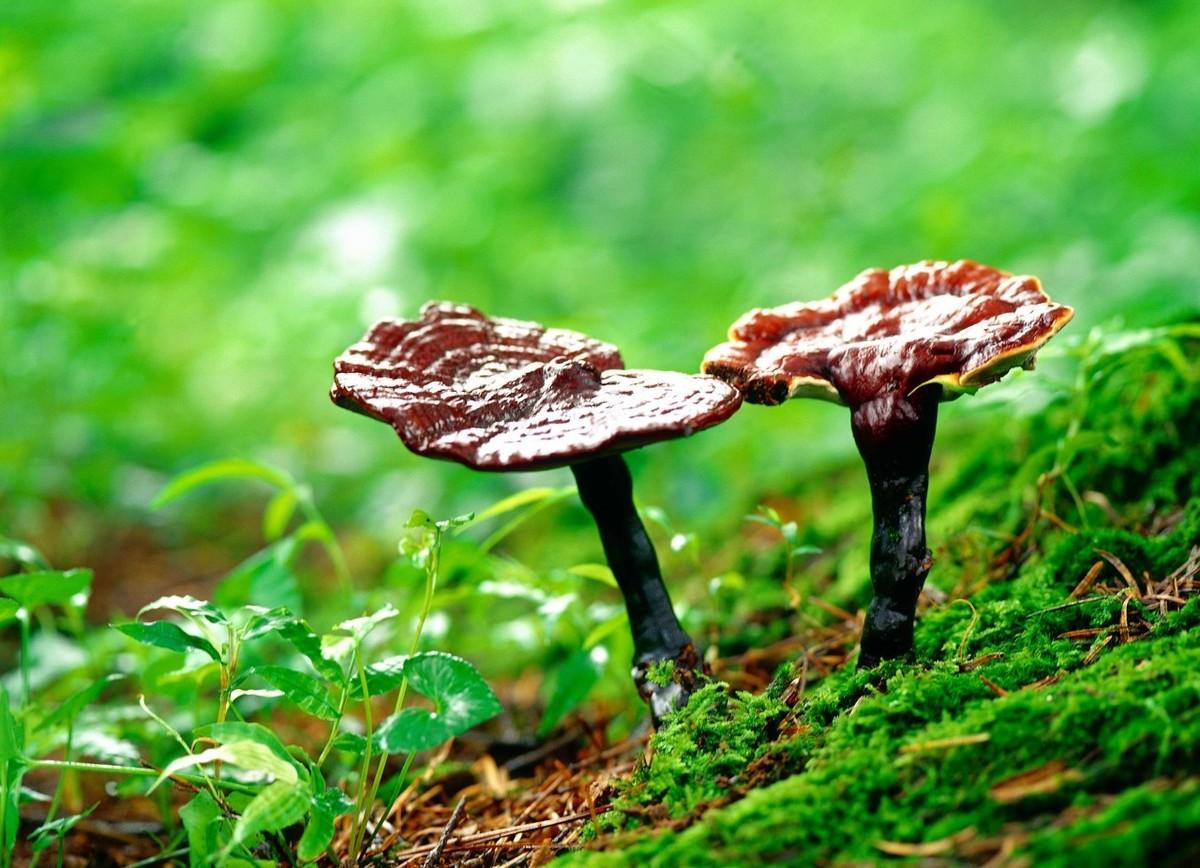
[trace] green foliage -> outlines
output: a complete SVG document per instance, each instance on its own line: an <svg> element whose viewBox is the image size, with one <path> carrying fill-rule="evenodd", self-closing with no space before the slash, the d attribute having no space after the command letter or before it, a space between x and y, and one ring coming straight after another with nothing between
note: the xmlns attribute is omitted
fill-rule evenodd
<svg viewBox="0 0 1200 868"><path fill-rule="evenodd" d="M378 746L387 753L414 753L434 747L473 728L501 712L500 703L487 684L466 660L441 652L425 652L405 658L403 670L410 687L433 702L433 712L420 708L406 708L381 723L376 735Z"/></svg>
<svg viewBox="0 0 1200 868"><path fill-rule="evenodd" d="M377 633L394 625L402 612L388 603L318 632L286 606L229 605L229 584L245 588L244 575L262 570L237 567L218 587L215 602L173 593L144 605L133 622L116 625L126 652L136 654L140 671L101 675L53 706L31 698L27 668L37 652L28 629L30 611L49 610L44 626L54 627L53 606L69 617L91 586L90 570L52 571L31 555L11 559L27 571L0 579L0 588L21 608L23 681L28 698L16 718L0 686L0 799L0 839L8 859L16 835L22 775L29 769L58 770L60 780L44 823L29 841L35 855L65 837L84 814L58 814L67 773L91 773L127 778L124 789L153 794L169 780L184 781L200 790L179 812L191 864L235 864L257 852L271 852L286 862L320 859L332 841L334 819L352 813L352 832L359 847L376 806L376 796L388 753L405 753L403 777L416 752L434 748L497 714L501 708L489 686L465 658L417 649L422 627L430 614L443 535L468 519L437 521L418 511L409 522L415 533L400 548L425 574L423 602L408 654L391 654L369 664L365 655L387 648ZM164 502L218 479L250 477L288 488L310 517L298 532L268 545L256 564L282 563L277 553L306 539L322 540L336 572L345 561L336 539L301 486L269 468L244 462L228 462L200 469L167 487ZM87 716L99 698L133 686L154 700L137 699L149 725L129 732L133 742L111 735L104 714ZM286 744L266 723L269 711L286 703L327 733L323 749ZM372 726L370 698L395 693L395 713L381 730ZM435 711L403 707L408 684L433 702ZM62 747L64 760L42 758ZM163 620L143 620L147 613L166 614ZM102 762L80 761L73 750ZM372 744L381 744L385 752L373 757ZM349 714L358 705L362 724ZM25 732L31 721L38 723L28 739ZM362 735L341 728L366 728Z"/></svg>

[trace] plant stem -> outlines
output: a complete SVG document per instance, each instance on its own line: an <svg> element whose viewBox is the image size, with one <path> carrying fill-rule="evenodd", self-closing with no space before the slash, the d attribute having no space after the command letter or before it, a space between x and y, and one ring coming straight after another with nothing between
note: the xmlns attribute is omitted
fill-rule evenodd
<svg viewBox="0 0 1200 868"><path fill-rule="evenodd" d="M431 610L440 564L440 551L443 530L435 525L425 568L425 590L417 625L410 645L409 656L416 654L424 627ZM381 757L374 776L370 793L369 805L373 805L381 785L388 758L386 751ZM392 715L399 713L405 701L408 685L408 678L403 677L399 686ZM401 775L406 774L412 762L412 753L406 756Z"/></svg>
<svg viewBox="0 0 1200 868"><path fill-rule="evenodd" d="M75 771L121 775L133 777L157 777L162 773L156 769L134 766L54 760L30 760L26 767L33 769L51 769L63 771ZM210 786L213 780L206 776L178 773L170 777L198 786ZM259 790L252 786L230 781L216 781L218 785L225 789L255 794Z"/></svg>
<svg viewBox="0 0 1200 868"><path fill-rule="evenodd" d="M368 784L372 755L372 742L373 728L371 706L371 700L360 648L356 642L355 653L360 683L363 694L363 706L366 740L362 765L360 772L359 793L356 806L355 817L351 838L351 854L360 852L363 836L369 817L369 813L374 800L374 786Z"/></svg>
<svg viewBox="0 0 1200 868"><path fill-rule="evenodd" d="M22 708L27 708L31 702L30 653L30 625L31 611L26 607L22 606L17 618L20 632L20 667L22 687Z"/></svg>

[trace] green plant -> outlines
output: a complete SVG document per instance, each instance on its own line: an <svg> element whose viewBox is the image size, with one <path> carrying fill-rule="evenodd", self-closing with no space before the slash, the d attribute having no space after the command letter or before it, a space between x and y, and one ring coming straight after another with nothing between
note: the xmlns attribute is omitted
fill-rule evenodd
<svg viewBox="0 0 1200 868"><path fill-rule="evenodd" d="M306 489L271 467L239 461L208 465L174 480L156 501L163 504L200 485L236 476L266 480L279 489L268 504L263 527L269 548L230 573L216 589L216 603L181 594L161 597L143 607L132 622L114 625L118 631L148 653L140 687L173 683L180 697L195 697L192 709L152 707L163 703L138 696L138 705L164 744L145 738L158 762L125 756L121 762L85 762L72 756L74 726L81 712L115 682L128 680L115 673L99 679L48 713L31 699L29 618L54 606L77 616L92 579L88 570L53 571L33 549L6 540L3 554L23 567L20 573L0 579L0 617L20 623L21 703L13 710L5 692L0 713L0 837L7 866L16 838L22 777L31 769L57 770L59 783L43 824L29 839L35 859L88 812L55 817L68 774L95 773L136 783L150 796L169 780L195 792L178 813L182 825L165 847L184 846L193 865L253 858L263 845L284 862L310 862L328 851L338 816L350 815L352 855L368 844L379 787L390 756L405 754L400 779L406 775L417 753L435 748L495 715L501 708L489 686L466 660L443 652L419 650L419 641L433 604L443 535L471 517L436 522L418 510L407 524L414 534L402 541L399 552L425 575L421 604L405 653L369 659L388 643L375 641L376 630L399 619L401 612L389 604L319 632L287 605L267 607L238 601L259 593L294 598L295 579L290 570L295 548L307 540L319 541L346 587L351 582L346 558ZM281 704L328 731L320 752L287 742L269 726L251 719ZM393 713L380 722L373 719L373 702L394 693ZM43 756L58 743L46 735L65 728L63 760ZM410 688L430 701L434 711L404 705ZM306 520L291 534L285 533L297 506ZM33 722L41 735L36 745L26 735ZM304 824L298 838L283 831Z"/></svg>

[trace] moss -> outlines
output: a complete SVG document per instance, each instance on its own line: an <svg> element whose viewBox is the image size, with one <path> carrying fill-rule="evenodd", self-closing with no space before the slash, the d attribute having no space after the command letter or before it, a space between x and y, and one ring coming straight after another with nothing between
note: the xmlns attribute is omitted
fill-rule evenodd
<svg viewBox="0 0 1200 868"><path fill-rule="evenodd" d="M1043 521L1006 576L983 581L992 551L970 540L939 567L942 586L977 587L969 602L929 607L919 620L913 657L864 674L844 668L817 684L789 711L781 700L782 677L760 698L711 686L652 741L655 756L623 785L605 827L620 832L593 843L611 850L570 854L565 863L607 866L861 863L881 860L880 842L938 842L937 855L952 861L984 861L1002 852L1032 864L1188 864L1196 855L1200 814L1200 597L1163 618L1133 602L1129 610L1154 626L1147 636L1124 645L1110 640L1127 598L1093 593L1074 601L1068 595L1105 551L1119 558L1138 577L1163 578L1185 561L1200 535L1200 390L1157 360L1119 357L1098 371L1088 394L1073 396L982 445L955 464L948 489L954 502L936 506L937 514L1001 529L1012 539L1027 523L1028 492L1057 459L1079 492L1104 491L1107 508L1073 501L1059 484L1043 491L1043 506L1086 525L1076 534ZM665 835L647 823L658 814L697 822ZM728 805L713 802L773 777L782 778ZM1090 630L1082 641L1063 634ZM1116 584L1107 566L1103 582Z"/></svg>
<svg viewBox="0 0 1200 868"><path fill-rule="evenodd" d="M631 777L619 784L616 806L629 812L631 816L640 816L642 806L660 806L671 818L686 815L700 805L725 794L738 785L738 775L763 754L778 734L778 725L789 710L779 697L786 681L778 679L764 693L732 692L721 682L709 682L693 695L684 709L670 714L665 724L651 739L653 762L640 764Z"/></svg>
<svg viewBox="0 0 1200 868"><path fill-rule="evenodd" d="M1043 689L1020 689L1003 697L978 695L968 684L973 674L952 672L948 665L927 669L913 664L895 673L879 693L868 692L851 714L841 714L811 749L803 772L750 794L741 802L707 813L702 822L676 835L641 838L620 852L593 861L581 853L567 864L632 865L707 865L878 859L877 841L930 842L972 829L971 839L1001 834L1008 825L1067 811L1080 800L1142 787L1146 780L1200 764L1200 634L1166 628L1146 640L1117 648L1094 665L1066 674L1059 683ZM1100 830L1116 815L1133 817L1124 835L1146 855L1164 853L1181 829L1200 830L1200 815L1156 803L1137 815L1123 802L1114 802L1090 817ZM1053 762L1063 769L1048 789L996 798L997 784ZM1066 832L1052 830L1026 840L1031 852L1044 853ZM1166 621L1193 622L1200 600Z"/></svg>
<svg viewBox="0 0 1200 868"><path fill-rule="evenodd" d="M655 662L649 667L646 676L647 680L651 683L660 686L666 686L672 683L674 678L675 666L675 661L669 659Z"/></svg>

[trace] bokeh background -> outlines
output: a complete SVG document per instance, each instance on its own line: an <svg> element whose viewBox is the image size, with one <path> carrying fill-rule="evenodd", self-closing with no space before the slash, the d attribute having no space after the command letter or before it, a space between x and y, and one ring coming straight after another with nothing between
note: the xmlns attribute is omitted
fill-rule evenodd
<svg viewBox="0 0 1200 868"><path fill-rule="evenodd" d="M1200 5L1190 2L831 3L507 0L163 2L159 0L5 0L0 18L0 533L37 542L57 565L94 564L99 587L124 589L111 606L144 602L143 576L211 577L260 546L256 513L267 495L253 487L221 486L163 514L148 504L171 474L211 459L242 455L276 464L311 482L331 521L349 537L359 565L384 560L412 507L443 516L475 509L522 486L566 483L562 475L488 477L407 454L386 427L337 409L327 400L331 359L381 315L413 315L426 299L456 299L495 313L579 329L621 345L628 365L691 370L745 308L823 296L865 267L960 256L1040 276L1053 296L1079 308L1073 330L1169 321L1199 308L1200 240ZM728 534L755 503L852 455L844 409L801 401L779 409L748 408L721 428L633 456L640 494L685 527ZM598 549L577 506L567 505L546 520L576 531L594 559ZM948 406L946 418L987 411L977 398Z"/></svg>

